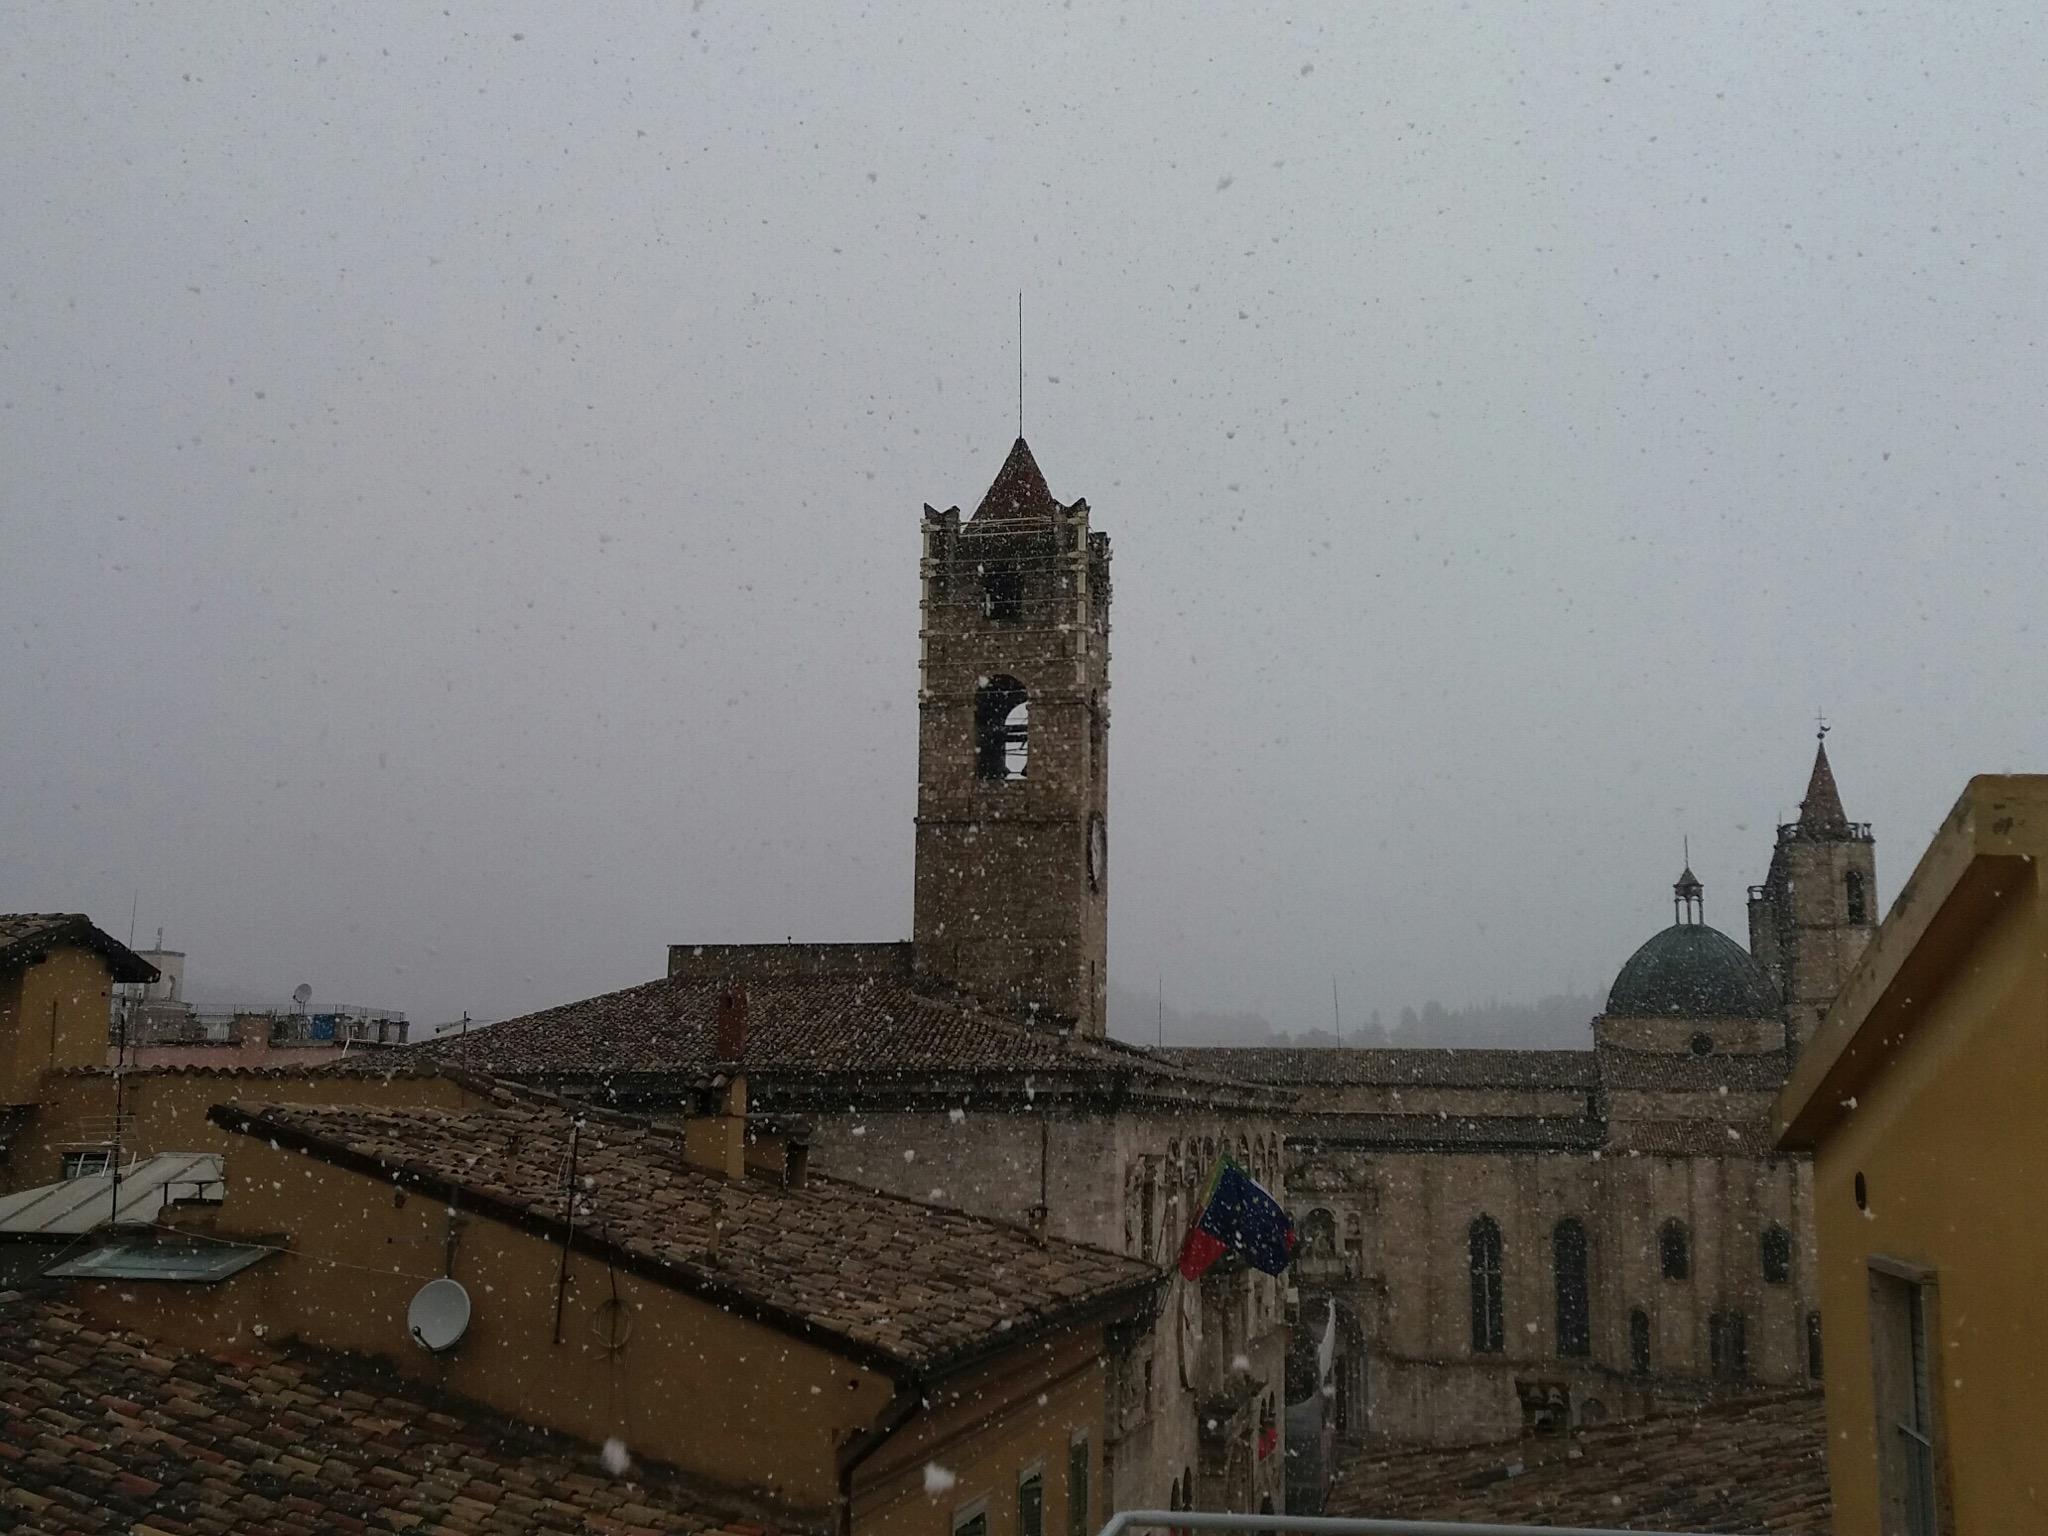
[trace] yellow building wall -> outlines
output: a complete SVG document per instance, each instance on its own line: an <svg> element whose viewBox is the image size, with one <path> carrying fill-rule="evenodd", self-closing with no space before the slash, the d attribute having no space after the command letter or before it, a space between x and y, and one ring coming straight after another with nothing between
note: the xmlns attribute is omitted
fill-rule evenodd
<svg viewBox="0 0 2048 1536"><path fill-rule="evenodd" d="M207 1121L209 1107L233 1098L312 1104L424 1105L459 1109L481 1100L451 1078L421 1075L370 1077L301 1070L258 1074L191 1069L129 1072L122 1075L123 1152L145 1157L164 1152L232 1152L250 1142ZM60 1179L62 1155L84 1143L103 1143L115 1113L115 1083L111 1072L93 1071L44 1075L31 1095L39 1105L26 1126L16 1134L0 1172L0 1193L45 1184Z"/></svg>
<svg viewBox="0 0 2048 1536"><path fill-rule="evenodd" d="M1865 1022L1865 1033L1893 1032L1880 1065L1817 1151L1816 1176L1830 1466L1837 1536L1875 1536L1879 1529L1867 1259L1876 1254L1926 1267L1937 1274L1938 1368L1930 1374L1945 1446L1956 1533L2048 1530L2048 1300L2048 963L2048 915L2036 865L2026 865L1943 981L1893 1023ZM1868 1212L1858 1210L1853 1185L1859 1171L1867 1182Z"/></svg>
<svg viewBox="0 0 2048 1536"><path fill-rule="evenodd" d="M836 1444L873 1421L894 1392L890 1379L703 1301L572 1253L557 1344L555 1313L561 1246L488 1218L456 1216L452 1267L447 1263L448 1205L296 1152L274 1149L260 1137L232 1136L227 1169L228 1194L212 1225L222 1234L269 1236L292 1247L217 1286L105 1284L87 1305L144 1334L201 1346L246 1339L299 1339L320 1348L382 1358L408 1377L597 1444L617 1437L635 1457L674 1463L716 1484L763 1489L795 1510L826 1511L837 1500ZM474 1311L468 1334L453 1351L433 1356L411 1340L405 1318L420 1286L446 1272L466 1286ZM621 1348L607 1348L615 1292L630 1330Z"/></svg>
<svg viewBox="0 0 2048 1536"><path fill-rule="evenodd" d="M80 1302L109 1323L198 1348L295 1338L317 1347L384 1359L406 1376L593 1443L619 1438L635 1458L666 1462L749 1497L761 1491L789 1512L825 1523L838 1503L838 1448L882 1418L898 1387L890 1377L700 1299L572 1253L556 1343L560 1245L486 1217L455 1215L452 1265L448 1260L449 1206L247 1135L228 1137L228 1198L215 1214L181 1223L241 1239L266 1236L289 1249L214 1287L126 1282L80 1285ZM1088 1431L1099 1490L1103 1405L1100 1325L1015 1351L964 1381L949 1384L859 1471L856 1531L950 1534L954 1498L924 1495L924 1462L936 1459L956 1472L962 1489L1010 1489L1008 1507L991 1498L991 1536L1014 1531L1014 1468L1033 1455L1046 1461L1047 1536L1064 1536L1066 1447L1071 1427ZM463 1283L475 1308L468 1335L447 1355L430 1355L408 1337L405 1311L420 1285L447 1272ZM628 1331L619 1348L607 1344L622 1314Z"/></svg>
<svg viewBox="0 0 2048 1536"><path fill-rule="evenodd" d="M29 1104L40 1099L41 1075L47 1070L97 1065L105 1061L110 1024L111 972L106 959L85 948L67 947L52 951L46 958L0 980L0 1104Z"/></svg>
<svg viewBox="0 0 2048 1536"><path fill-rule="evenodd" d="M924 1415L900 1432L859 1473L854 1504L856 1530L863 1536L949 1536L959 1518L979 1505L987 1510L989 1536L1020 1536L1018 1493L1023 1476L1034 1467L1043 1474L1043 1536L1067 1536L1069 1529L1068 1450L1078 1436L1088 1446L1089 1474L1081 1527L1092 1536L1107 1517L1103 1496L1103 1447L1106 1424L1106 1362L1099 1328L1061 1336L956 1384ZM946 1487L927 1486L926 1466L941 1469Z"/></svg>

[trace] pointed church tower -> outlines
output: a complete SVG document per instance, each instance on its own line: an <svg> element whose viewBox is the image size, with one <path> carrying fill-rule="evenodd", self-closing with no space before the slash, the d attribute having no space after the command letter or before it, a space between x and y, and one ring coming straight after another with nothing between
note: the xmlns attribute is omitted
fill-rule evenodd
<svg viewBox="0 0 2048 1536"><path fill-rule="evenodd" d="M1788 1045L1795 1056L1812 1035L1856 966L1877 925L1873 835L1869 825L1848 820L1825 748L1825 725L1797 820L1780 826L1766 882L1749 890L1750 949L1778 986L1786 1011Z"/></svg>
<svg viewBox="0 0 2048 1536"><path fill-rule="evenodd" d="M1021 436L972 517L924 507L919 752L913 935L917 968L994 1006L1067 1022L1092 1036L1105 1031L1109 540L1091 529L1087 503L1059 504Z"/></svg>

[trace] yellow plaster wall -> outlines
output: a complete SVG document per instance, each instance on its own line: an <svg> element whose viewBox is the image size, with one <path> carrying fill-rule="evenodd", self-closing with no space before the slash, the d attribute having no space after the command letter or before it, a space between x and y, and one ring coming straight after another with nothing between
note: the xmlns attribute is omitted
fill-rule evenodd
<svg viewBox="0 0 2048 1536"><path fill-rule="evenodd" d="M387 1078L305 1071L252 1074L198 1070L144 1071L122 1075L123 1152L146 1156L162 1152L232 1152L249 1140L212 1125L205 1116L211 1106L236 1097L248 1101L317 1104L426 1105L460 1109L478 1098L446 1077L398 1075ZM115 1111L115 1083L111 1072L44 1075L33 1095L39 1106L11 1145L7 1163L0 1167L0 1192L30 1187L60 1179L62 1155L86 1141L103 1141Z"/></svg>
<svg viewBox="0 0 2048 1536"><path fill-rule="evenodd" d="M1043 1536L1068 1536L1068 1448L1077 1434L1086 1438L1090 1457L1089 1504L1082 1526L1092 1536L1108 1515L1103 1496L1103 1448L1106 1408L1105 1365L1099 1328L1069 1334L1037 1346L957 1384L925 1414L894 1436L858 1476L855 1500L855 1527L861 1536L950 1536L957 1517L985 1500L989 1536L1019 1536L1017 1490L1024 1472L1037 1465L1044 1474ZM926 1466L935 1464L954 1479L950 1487L927 1489Z"/></svg>
<svg viewBox="0 0 2048 1536"><path fill-rule="evenodd" d="M39 1101L42 1073L53 1068L93 1066L105 1060L110 1020L111 973L105 958L82 947L64 947L0 980L0 1104L25 1104Z"/></svg>
<svg viewBox="0 0 2048 1536"><path fill-rule="evenodd" d="M1927 1267L1938 1276L1938 1356L1932 1376L1958 1533L2048 1528L2048 1335L2043 1334L2043 1276L2048 1274L2048 1010L2048 911L2036 866L2015 864L2015 880L1941 983L1904 1013L1886 1016L1879 1065L1817 1150L1816 1178L1831 1476L1839 1536L1875 1536L1879 1529L1867 1259L1876 1254ZM1869 1211L1857 1210L1853 1182L1865 1176Z"/></svg>

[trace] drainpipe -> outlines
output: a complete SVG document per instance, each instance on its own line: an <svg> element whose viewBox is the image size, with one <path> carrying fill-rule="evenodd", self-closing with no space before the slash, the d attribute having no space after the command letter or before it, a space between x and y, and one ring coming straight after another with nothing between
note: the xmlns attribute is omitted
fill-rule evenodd
<svg viewBox="0 0 2048 1536"><path fill-rule="evenodd" d="M873 1425L856 1435L838 1454L839 1519L838 1526L839 1536L853 1536L852 1502L854 1477L859 1468L908 1422L925 1398L921 1382L913 1378L903 1382Z"/></svg>

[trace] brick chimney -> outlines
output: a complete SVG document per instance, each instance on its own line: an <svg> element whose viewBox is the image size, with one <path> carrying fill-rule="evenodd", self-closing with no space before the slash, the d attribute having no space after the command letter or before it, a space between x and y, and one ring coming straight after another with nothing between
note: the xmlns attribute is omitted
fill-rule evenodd
<svg viewBox="0 0 2048 1536"><path fill-rule="evenodd" d="M722 1069L730 1071L739 1069L744 1059L748 1033L748 999L744 984L736 984L722 993L717 1004L715 1024L715 1042L716 1060Z"/></svg>
<svg viewBox="0 0 2048 1536"><path fill-rule="evenodd" d="M721 995L717 1007L715 1027L716 1073L713 1084L718 1106L711 1113L691 1116L684 1123L684 1157L691 1165L735 1181L744 1177L746 1171L748 1094L745 1075L741 1067L747 1039L747 999L744 987L735 986Z"/></svg>

